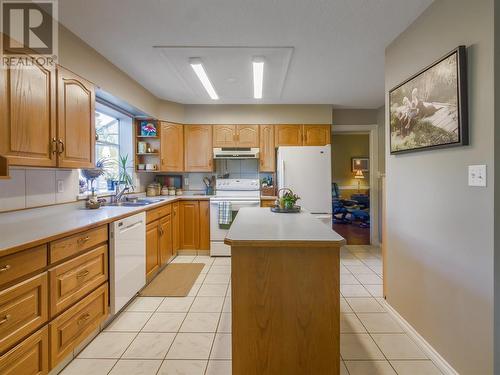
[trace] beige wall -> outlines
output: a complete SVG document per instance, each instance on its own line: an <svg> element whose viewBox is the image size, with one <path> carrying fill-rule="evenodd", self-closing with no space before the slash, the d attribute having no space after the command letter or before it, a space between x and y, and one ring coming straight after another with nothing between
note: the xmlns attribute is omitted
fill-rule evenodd
<svg viewBox="0 0 500 375"><path fill-rule="evenodd" d="M245 124L277 124L281 123L300 124L304 123L317 124L332 124L332 110L330 105L184 105L184 122L194 124L232 124L236 123Z"/></svg>
<svg viewBox="0 0 500 375"><path fill-rule="evenodd" d="M333 116L333 125L372 125L377 124L377 109L333 109L332 118Z"/></svg>
<svg viewBox="0 0 500 375"><path fill-rule="evenodd" d="M386 49L385 82L386 92L399 83L459 45L466 44L468 55L469 99L471 146L428 151L388 157L386 161L387 189L387 271L385 277L387 284L387 301L461 374L480 375L493 374L493 288L494 190L493 167L494 147L493 0L436 0L421 16ZM467 165L487 163L490 176L487 188L467 187Z"/></svg>
<svg viewBox="0 0 500 375"><path fill-rule="evenodd" d="M337 183L341 188L350 187L351 189L358 186L358 180L354 179L354 175L351 169L351 158L356 157L364 157L369 158L369 134L342 134L336 133L332 138L332 181ZM360 180L360 185L362 189L369 188L369 173L364 173L366 179Z"/></svg>
<svg viewBox="0 0 500 375"><path fill-rule="evenodd" d="M66 28L60 24L59 31L59 58L58 63L93 83L102 89L142 111L152 116L156 116L158 111L159 101L155 96L118 68Z"/></svg>
<svg viewBox="0 0 500 375"><path fill-rule="evenodd" d="M377 114L378 136L378 152L379 160L378 158L379 172L384 174L386 169L385 162L385 106L383 106L377 110Z"/></svg>

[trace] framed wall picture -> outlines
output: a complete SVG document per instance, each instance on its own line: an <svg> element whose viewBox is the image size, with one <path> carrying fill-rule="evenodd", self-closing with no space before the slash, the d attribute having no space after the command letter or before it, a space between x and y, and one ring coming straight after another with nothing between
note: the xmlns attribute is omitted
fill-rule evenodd
<svg viewBox="0 0 500 375"><path fill-rule="evenodd" d="M391 154L446 147L465 145L469 145L467 89L466 51L465 46L461 46L391 90L389 94L390 116L390 150Z"/></svg>
<svg viewBox="0 0 500 375"><path fill-rule="evenodd" d="M351 167L352 172L357 172L355 171L360 170L363 172L369 172L369 158L365 157L353 157L352 159L351 157L351 161L352 169Z"/></svg>

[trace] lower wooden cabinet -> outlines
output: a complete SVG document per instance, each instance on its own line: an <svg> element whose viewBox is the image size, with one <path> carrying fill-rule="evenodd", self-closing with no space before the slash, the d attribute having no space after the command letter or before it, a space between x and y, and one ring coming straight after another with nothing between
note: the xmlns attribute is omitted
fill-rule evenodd
<svg viewBox="0 0 500 375"><path fill-rule="evenodd" d="M173 256L172 231L172 222L171 213L162 218L158 223L159 227L159 242L160 264L162 265L166 264Z"/></svg>
<svg viewBox="0 0 500 375"><path fill-rule="evenodd" d="M52 318L74 303L108 279L108 249L107 245L103 245L89 252L61 264L49 270L49 275L51 292L50 295L50 309Z"/></svg>
<svg viewBox="0 0 500 375"><path fill-rule="evenodd" d="M199 247L200 230L199 232L200 223L199 206L199 201L180 201L180 246L182 250L197 250Z"/></svg>
<svg viewBox="0 0 500 375"><path fill-rule="evenodd" d="M263 199L262 201L261 199L261 203L260 206L263 207L272 207L274 206L274 202L276 201L268 199Z"/></svg>
<svg viewBox="0 0 500 375"><path fill-rule="evenodd" d="M146 229L146 277L148 281L154 276L159 269L160 265L159 248L159 238L158 221L156 221L151 223L147 224Z"/></svg>
<svg viewBox="0 0 500 375"><path fill-rule="evenodd" d="M50 334L50 367L52 368L72 352L75 347L79 344L98 328L100 324L108 315L108 284L106 283L95 290L86 297L63 313L49 324Z"/></svg>
<svg viewBox="0 0 500 375"><path fill-rule="evenodd" d="M173 253L175 256L180 248L180 223L179 206L179 202L176 202L172 204L172 241Z"/></svg>
<svg viewBox="0 0 500 375"><path fill-rule="evenodd" d="M0 374L5 375L44 375L49 373L49 335L47 325L41 329L33 334L6 353L0 357Z"/></svg>
<svg viewBox="0 0 500 375"><path fill-rule="evenodd" d="M48 291L47 272L43 273L0 292L0 353L5 351L14 345L21 339L40 327L48 321Z"/></svg>
<svg viewBox="0 0 500 375"><path fill-rule="evenodd" d="M201 200L199 201L184 201L180 202L179 210L180 212L180 249L185 250L210 250L210 222L209 201Z"/></svg>
<svg viewBox="0 0 500 375"><path fill-rule="evenodd" d="M210 250L210 201L199 201L199 212L200 220L199 218L200 225L199 234L200 232L199 250Z"/></svg>
<svg viewBox="0 0 500 375"><path fill-rule="evenodd" d="M47 245L42 245L34 248L9 255L4 257L0 257L0 287L22 277L28 276L32 273L41 270L46 267L48 263L47 250Z"/></svg>

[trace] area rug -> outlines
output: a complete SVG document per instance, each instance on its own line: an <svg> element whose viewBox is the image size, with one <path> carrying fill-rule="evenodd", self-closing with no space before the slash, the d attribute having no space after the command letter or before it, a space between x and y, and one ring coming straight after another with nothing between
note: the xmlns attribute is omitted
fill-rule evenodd
<svg viewBox="0 0 500 375"><path fill-rule="evenodd" d="M171 263L164 268L140 293L141 296L158 297L182 297L187 296L192 287L205 265L202 263Z"/></svg>

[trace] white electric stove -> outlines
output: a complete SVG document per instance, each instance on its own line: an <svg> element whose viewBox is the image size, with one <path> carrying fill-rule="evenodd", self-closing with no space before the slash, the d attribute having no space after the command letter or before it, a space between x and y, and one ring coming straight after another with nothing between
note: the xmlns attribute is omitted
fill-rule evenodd
<svg viewBox="0 0 500 375"><path fill-rule="evenodd" d="M260 187L258 179L218 179L216 182L216 195L210 198L210 256L231 256L231 247L223 243L229 228L219 226L219 202L223 201L227 201L231 202L233 217L237 214L238 210L243 207L260 207Z"/></svg>

